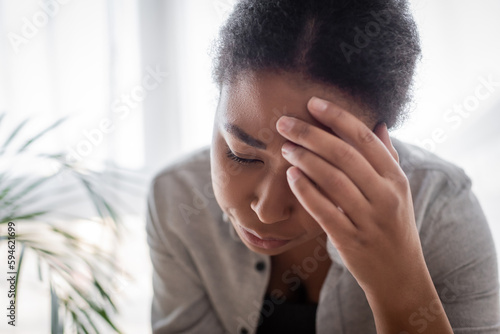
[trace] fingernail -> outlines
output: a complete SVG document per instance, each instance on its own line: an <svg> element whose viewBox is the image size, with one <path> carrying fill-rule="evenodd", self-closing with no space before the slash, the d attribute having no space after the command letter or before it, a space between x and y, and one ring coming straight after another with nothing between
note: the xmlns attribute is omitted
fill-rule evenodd
<svg viewBox="0 0 500 334"><path fill-rule="evenodd" d="M315 97L313 97L310 102L310 107L316 111L319 112L323 112L327 109L328 105L328 102L322 99Z"/></svg>
<svg viewBox="0 0 500 334"><path fill-rule="evenodd" d="M284 131L282 132L286 132L290 130L293 126L293 121L291 118L284 116L278 120L278 124L277 125L278 129Z"/></svg>
<svg viewBox="0 0 500 334"><path fill-rule="evenodd" d="M300 171L296 168L295 168L292 167L287 170L287 176L290 181L296 181L300 176Z"/></svg>
<svg viewBox="0 0 500 334"><path fill-rule="evenodd" d="M282 151L285 153L290 153L294 151L296 148L298 146L291 142L285 142L282 147Z"/></svg>

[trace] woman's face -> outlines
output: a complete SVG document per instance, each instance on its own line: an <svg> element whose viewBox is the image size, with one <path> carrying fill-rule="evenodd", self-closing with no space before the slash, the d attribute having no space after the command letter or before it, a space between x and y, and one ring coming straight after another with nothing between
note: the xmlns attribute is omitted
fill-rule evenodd
<svg viewBox="0 0 500 334"><path fill-rule="evenodd" d="M211 169L213 186L217 202L227 215L243 243L252 251L269 255L277 255L311 241L324 233L322 229L301 205L290 189L286 176L286 170L292 165L282 157L281 149L286 140L276 131L276 123L280 116L285 115L292 116L308 122L330 132L330 130L315 120L305 106L312 95L329 100L357 116L372 129L376 123L370 120L359 104L330 87L317 84L307 84L296 75L288 74L253 73L240 76L236 83L223 85L215 119L211 153Z"/></svg>

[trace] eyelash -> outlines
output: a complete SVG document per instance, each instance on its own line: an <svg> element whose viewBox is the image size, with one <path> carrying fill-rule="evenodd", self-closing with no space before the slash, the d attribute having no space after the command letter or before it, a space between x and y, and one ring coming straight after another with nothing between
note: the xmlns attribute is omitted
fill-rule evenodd
<svg viewBox="0 0 500 334"><path fill-rule="evenodd" d="M227 157L232 160L238 163L243 164L249 164L258 163L259 161L260 160L252 159L246 159L236 156L229 148L226 153Z"/></svg>

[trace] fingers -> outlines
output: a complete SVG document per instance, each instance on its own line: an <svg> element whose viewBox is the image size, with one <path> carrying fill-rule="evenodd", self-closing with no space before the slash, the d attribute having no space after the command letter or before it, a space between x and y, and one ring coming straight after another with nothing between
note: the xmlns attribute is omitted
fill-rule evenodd
<svg viewBox="0 0 500 334"><path fill-rule="evenodd" d="M374 130L375 135L380 139L389 151L391 155L395 160L395 161L399 163L399 156L397 152L392 144L387 127L386 123L378 123Z"/></svg>
<svg viewBox="0 0 500 334"><path fill-rule="evenodd" d="M387 172L394 173L400 169L395 159L386 159L393 156L387 147L376 134L354 115L327 101L314 97L308 103L308 107L313 117L328 127L341 138L361 153L377 172L382 176Z"/></svg>
<svg viewBox="0 0 500 334"><path fill-rule="evenodd" d="M366 213L363 209L368 207L368 202L357 186L341 171L337 168L310 151L300 146L288 142L283 145L282 152L283 156L293 165L297 167L311 180L317 185L325 197L337 206L339 206L343 211L352 221L361 220Z"/></svg>
<svg viewBox="0 0 500 334"><path fill-rule="evenodd" d="M279 133L292 142L296 143L317 155L333 166L344 173L344 177L348 178L368 200L378 196L381 179L380 176L363 156L359 152L346 142L336 136L306 122L290 117L281 117L277 124L277 128ZM317 183L321 185L320 175L315 178L307 170L303 169L308 163L315 164L309 156L303 153L301 157L295 157L292 164L298 164L303 157L309 158L302 161L300 166L303 171ZM291 154L287 158L293 158ZM333 189L337 191L340 189Z"/></svg>
<svg viewBox="0 0 500 334"><path fill-rule="evenodd" d="M290 167L287 171L287 176L292 191L300 203L306 210L320 225L327 234L332 237L333 241L337 239L341 240L346 237L353 236L356 231L356 227L342 211L337 208L330 200L325 197L297 167Z"/></svg>

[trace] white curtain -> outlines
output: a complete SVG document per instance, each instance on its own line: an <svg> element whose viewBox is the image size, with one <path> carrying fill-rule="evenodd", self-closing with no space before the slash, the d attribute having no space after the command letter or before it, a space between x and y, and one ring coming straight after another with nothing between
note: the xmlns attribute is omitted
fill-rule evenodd
<svg viewBox="0 0 500 334"><path fill-rule="evenodd" d="M7 112L7 124L13 124L15 119L30 117L32 121L31 131L44 126L63 116L71 116L67 122L56 134L43 142L43 150L59 151L66 150L72 154L67 158L95 164L109 158L124 167L136 169L144 167L143 148L142 106L138 103L126 118L112 106L125 97L140 80L137 5L135 0L110 1L92 0L83 1L53 0L37 1L33 0L11 1L0 1L1 28L0 55L0 108Z"/></svg>
<svg viewBox="0 0 500 334"><path fill-rule="evenodd" d="M0 85L0 110L6 110L11 121L29 116L34 119L33 128L41 127L60 117L71 115L70 119L57 135L43 142L44 150L68 150L71 159L96 164L108 159L121 167L144 172L149 175L179 155L209 143L211 134L211 122L215 110L217 91L211 82L209 48L221 22L232 6L233 1L167 0L30 0L16 1L0 0ZM151 83L144 87L144 80Z"/></svg>
<svg viewBox="0 0 500 334"><path fill-rule="evenodd" d="M233 0L217 0L213 1L201 0L141 0L140 5L141 31L142 41L141 45L143 68L151 64L158 64L168 72L167 83L158 94L147 99L144 104L146 129L146 157L149 167L154 169L162 166L168 160L210 143L213 117L215 112L218 94L217 90L211 79L211 60L209 54L211 43L216 36L220 25L233 5Z"/></svg>

